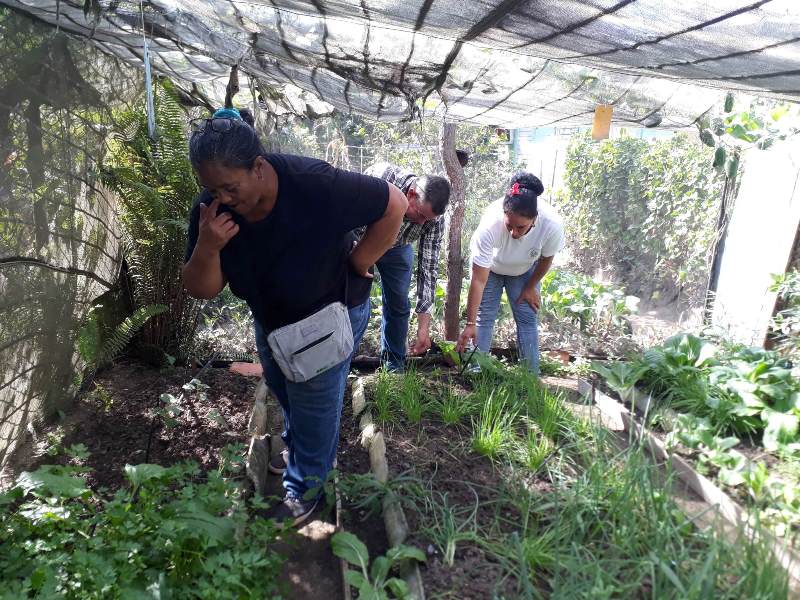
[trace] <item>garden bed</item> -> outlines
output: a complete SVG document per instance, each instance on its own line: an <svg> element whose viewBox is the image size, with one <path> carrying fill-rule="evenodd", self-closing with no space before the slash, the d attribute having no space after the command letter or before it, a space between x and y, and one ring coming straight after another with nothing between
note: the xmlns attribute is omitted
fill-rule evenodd
<svg viewBox="0 0 800 600"><path fill-rule="evenodd" d="M628 436L655 459L669 465L688 489L693 491L708 506L714 507L727 523L720 522L713 525L723 532L744 532L747 537L760 540L763 545L786 571L789 577L789 587L793 595L800 594L800 558L788 538L775 539L773 530L760 521L758 512L747 502L741 502L741 494L729 494L733 489L721 484L716 477L719 471L708 474L706 468L701 472L697 470L697 465L690 453L678 452L676 447L669 445L669 436L645 426L647 409L650 399L638 392L627 395L635 397L632 414L617 398L608 395L585 381L580 381L579 387L586 398L592 398L602 411L613 418L619 418ZM697 514L701 520L707 520L706 516L689 507L688 514Z"/></svg>
<svg viewBox="0 0 800 600"><path fill-rule="evenodd" d="M502 367L492 360L481 375L461 377L454 368L412 373L400 377L377 373L367 387L370 408L385 437L391 474L388 484L380 485L369 472L369 458L360 442L360 429L349 402L345 402L338 466L343 503L342 525L365 543L372 561L390 551L380 510L389 496L404 508L412 532L405 543L423 550L427 558L421 569L425 590L430 598L595 597L602 591L612 597L681 597L699 585L713 588L718 598L752 597L756 590L766 598L780 598L785 577L762 546L739 539L732 543L710 529L698 528L692 512L681 512L689 499L667 471L624 449L624 439L585 421L592 408L568 402L576 398L575 380L547 378L550 387L564 390L561 397L547 391L523 371ZM201 474L221 471L220 452L232 442L240 445L227 459L242 459L256 380L212 368L200 377L210 388L197 388L180 400L181 388L194 374L181 368L157 372L131 363L118 365L97 379L98 387L67 416L61 434L56 427L42 436L41 448L54 447L60 452L39 457L38 463L75 463L59 451L84 443L92 488L118 488L123 464L144 462L150 438L150 462L169 466L188 458L200 463ZM332 510L315 519L300 535L277 540L269 547L282 555L281 584L288 597L342 598L341 566L330 550L334 531ZM181 412L163 411L153 419L161 393L171 394ZM280 413L273 404L268 414L272 433L280 431ZM271 493L280 494L280 478L269 478Z"/></svg>
<svg viewBox="0 0 800 600"><path fill-rule="evenodd" d="M385 437L392 474L387 485L377 485L372 477L343 477L342 488L352 504L378 511L388 497L404 506L413 533L409 540L427 552L427 562L421 569L426 593L436 598L541 597L597 597L601 592L609 597L684 597L699 585L721 598L751 597L756 591L764 597L785 598L785 574L774 564L763 545L734 537L732 541L683 512L669 494L685 494L670 472L642 459L641 453L621 450L619 440L574 415L565 402L542 390L519 372L502 369L491 379L460 378L448 372L410 373L400 379L379 373L367 387L371 410ZM352 418L344 417L342 456L364 454L357 441L358 427ZM504 389L509 392L493 416L485 410ZM696 502L689 514L699 513L697 498L681 498L680 507ZM503 420L502 414L526 412L525 419ZM504 425L494 429L489 422L498 418ZM586 414L588 407L578 406L576 412Z"/></svg>
<svg viewBox="0 0 800 600"><path fill-rule="evenodd" d="M796 493L800 478L800 435L798 429L800 386L792 362L774 352L759 349L712 343L695 336L683 334L672 338L627 362L594 367L604 379L598 382L605 392L624 401L670 451L690 461L698 472L708 477L746 509L751 519L756 519L769 528L790 547L794 545L800 532L800 500Z"/></svg>

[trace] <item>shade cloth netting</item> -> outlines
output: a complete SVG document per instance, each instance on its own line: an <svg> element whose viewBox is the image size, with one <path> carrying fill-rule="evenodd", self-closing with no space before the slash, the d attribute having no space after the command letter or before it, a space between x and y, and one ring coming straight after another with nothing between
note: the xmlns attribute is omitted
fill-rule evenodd
<svg viewBox="0 0 800 600"><path fill-rule="evenodd" d="M88 36L103 50L137 63L142 55L143 27L148 36L154 68L186 86L218 84L232 64L239 64L242 71L273 90L289 84L312 93L336 108L390 120L406 118L445 102L450 119L508 126L542 126L587 123L597 103L615 104L615 120L672 127L690 124L717 102L726 88L793 100L800 98L800 3L796 0L708 0L701 2L664 2L660 0L323 0L152 0L143 4L121 0L0 0L4 4L69 32Z"/></svg>

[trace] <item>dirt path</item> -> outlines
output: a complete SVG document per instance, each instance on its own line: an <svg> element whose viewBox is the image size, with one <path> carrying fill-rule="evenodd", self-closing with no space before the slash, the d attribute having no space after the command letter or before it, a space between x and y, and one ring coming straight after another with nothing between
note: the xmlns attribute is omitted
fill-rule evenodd
<svg viewBox="0 0 800 600"><path fill-rule="evenodd" d="M336 532L334 511L323 508L316 511L312 520L289 536L279 547L279 551L287 557L283 573L283 579L289 599L328 600L335 600L343 597L340 567L338 559L331 552L330 538ZM268 396L268 425L272 439L272 449L273 455L279 454L284 447L279 437L283 427L282 413L279 405ZM282 478L271 474L268 479L267 494L277 497L283 497Z"/></svg>

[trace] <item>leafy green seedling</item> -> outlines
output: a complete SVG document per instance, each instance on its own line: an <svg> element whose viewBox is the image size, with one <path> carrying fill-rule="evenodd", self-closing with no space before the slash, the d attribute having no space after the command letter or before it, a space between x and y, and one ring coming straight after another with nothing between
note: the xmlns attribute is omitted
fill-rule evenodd
<svg viewBox="0 0 800 600"><path fill-rule="evenodd" d="M410 597L410 589L404 580L389 576L392 568L398 566L403 560L416 560L422 562L426 560L425 554L419 549L403 545L396 546L388 550L385 556L376 557L370 566L369 554L366 545L353 534L345 531L340 531L333 536L331 541L333 553L337 556L345 560L348 564L356 566L359 570L348 569L345 574L346 581L358 590L358 600L386 600L391 597L403 600Z"/></svg>

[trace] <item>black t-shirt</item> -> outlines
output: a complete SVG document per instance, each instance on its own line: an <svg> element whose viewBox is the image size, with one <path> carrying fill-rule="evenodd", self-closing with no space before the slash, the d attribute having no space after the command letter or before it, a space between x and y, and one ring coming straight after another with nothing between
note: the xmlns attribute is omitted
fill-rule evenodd
<svg viewBox="0 0 800 600"><path fill-rule="evenodd" d="M349 232L358 227L371 224L383 216L388 204L388 186L384 180L334 168L324 161L291 155L267 154L266 158L278 175L278 197L272 212L261 221L250 223L227 207L220 206L219 212L229 212L241 229L221 250L221 267L233 293L247 302L256 320L270 330L298 321L331 302L344 300L345 280L347 275L347 303L350 307L363 303L368 297L371 280L356 275L349 267L348 257L354 238ZM210 194L205 190L195 202L190 218L186 262L190 258L198 239L199 203L211 204Z"/></svg>

